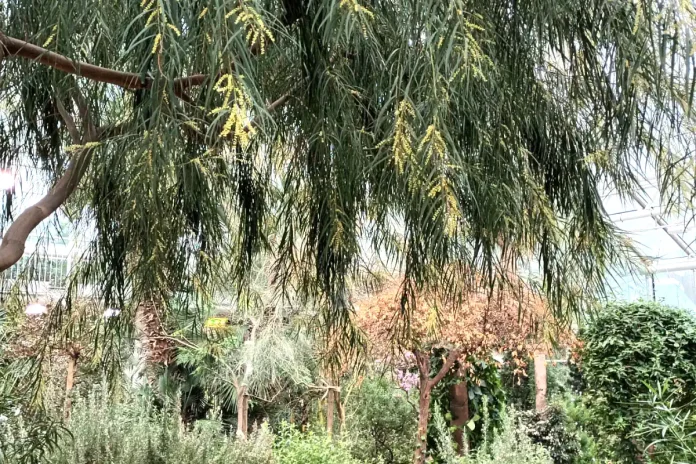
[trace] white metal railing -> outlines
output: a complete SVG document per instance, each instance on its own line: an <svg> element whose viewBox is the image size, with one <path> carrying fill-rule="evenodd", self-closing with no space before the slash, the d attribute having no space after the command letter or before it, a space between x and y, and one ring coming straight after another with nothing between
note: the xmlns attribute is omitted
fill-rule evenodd
<svg viewBox="0 0 696 464"><path fill-rule="evenodd" d="M69 258L65 256L45 256L36 254L22 257L19 262L6 271L4 277L12 282L21 279L29 284L42 284L52 289L62 288L65 284L69 271Z"/></svg>

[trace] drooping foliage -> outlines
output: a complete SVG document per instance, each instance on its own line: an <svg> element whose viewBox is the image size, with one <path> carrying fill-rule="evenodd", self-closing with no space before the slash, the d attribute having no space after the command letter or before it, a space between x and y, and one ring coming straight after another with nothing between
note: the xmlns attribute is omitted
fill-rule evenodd
<svg viewBox="0 0 696 464"><path fill-rule="evenodd" d="M0 165L16 169L27 164L39 167L47 184L63 176L57 198L80 230L94 229L77 282L91 284L106 304L124 307L123 321L133 320L135 303L157 297L166 302L173 292L210 292L221 256L235 264L224 280L243 288L254 255L269 250L276 259L273 282L321 302L324 326L349 324L346 284L369 247L400 266L410 285L403 286L402 317L408 322L418 290L436 285L445 298L460 295L459 288L475 281L485 287L505 278L500 257L540 270L547 299L562 321L581 310L591 295L601 292L604 272L629 246L618 238L603 213L598 190L606 185L625 193L637 186L639 167L656 172L667 207L690 207L689 157L693 94L692 47L693 6L685 2L619 1L490 1L226 0L94 1L8 0L2 4L0 26L2 44ZM270 215L281 217L277 245L266 241L264 224ZM17 211L5 210L5 222L24 232ZM0 251L18 250L16 241ZM45 210L30 212L36 220Z"/></svg>

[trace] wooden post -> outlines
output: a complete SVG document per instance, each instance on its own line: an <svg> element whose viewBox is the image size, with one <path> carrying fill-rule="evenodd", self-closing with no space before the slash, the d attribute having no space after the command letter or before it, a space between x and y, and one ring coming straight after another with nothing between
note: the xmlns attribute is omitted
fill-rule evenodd
<svg viewBox="0 0 696 464"><path fill-rule="evenodd" d="M534 358L534 367L536 391L536 411L541 412L545 410L547 406L547 382L546 361L546 357L544 353L535 353Z"/></svg>
<svg viewBox="0 0 696 464"><path fill-rule="evenodd" d="M335 395L335 391L333 386L329 386L327 393L327 419L326 424L327 434L332 437L334 426L334 414L336 402Z"/></svg>

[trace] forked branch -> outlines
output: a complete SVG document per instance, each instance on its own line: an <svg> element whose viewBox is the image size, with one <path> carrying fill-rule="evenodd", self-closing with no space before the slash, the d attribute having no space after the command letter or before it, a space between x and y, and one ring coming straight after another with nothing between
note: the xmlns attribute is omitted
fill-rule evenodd
<svg viewBox="0 0 696 464"><path fill-rule="evenodd" d="M449 354L440 370L438 372L429 383L429 387L432 388L436 385L445 377L459 357L461 353L460 350L453 349L449 353Z"/></svg>
<svg viewBox="0 0 696 464"><path fill-rule="evenodd" d="M118 131L119 127L98 130L94 125L86 102L77 90L74 101L79 110L83 132L81 137L76 124L70 113L59 100L56 105L74 144L83 146L75 152L66 170L47 194L37 203L23 211L10 226L3 236L0 245L0 273L19 261L23 254L28 236L40 223L52 214L72 195L87 170L97 143L101 137L108 136L109 132ZM23 57L64 72L96 81L113 84L129 89L147 89L153 84L152 78L141 79L139 74L119 71L81 62L77 62L61 55L21 40L5 36L0 31L0 65L4 59L12 57ZM185 90L190 87L203 84L209 77L203 73L173 80L174 92L181 98L185 97ZM267 112L272 112L285 104L290 97L286 93L267 107ZM258 126L258 116L243 129L247 131Z"/></svg>

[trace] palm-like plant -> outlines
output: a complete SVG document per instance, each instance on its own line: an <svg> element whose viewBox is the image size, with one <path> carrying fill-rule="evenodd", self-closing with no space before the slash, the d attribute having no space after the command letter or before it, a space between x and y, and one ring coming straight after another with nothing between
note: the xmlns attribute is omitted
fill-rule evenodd
<svg viewBox="0 0 696 464"><path fill-rule="evenodd" d="M266 268L263 261L255 267L250 284L242 298L236 299L234 309L224 315L230 320L230 325L221 329L205 328L201 331L189 325L187 330L180 330L182 343L178 351L177 360L180 365L189 370L195 381L208 392L210 399L219 401L223 407L235 406L237 411L237 435L244 439L248 436L249 401L271 402L292 386L309 386L312 382L312 368L315 362L313 341L300 322L301 314L292 306L285 307L275 304L274 293L268 286Z"/></svg>

